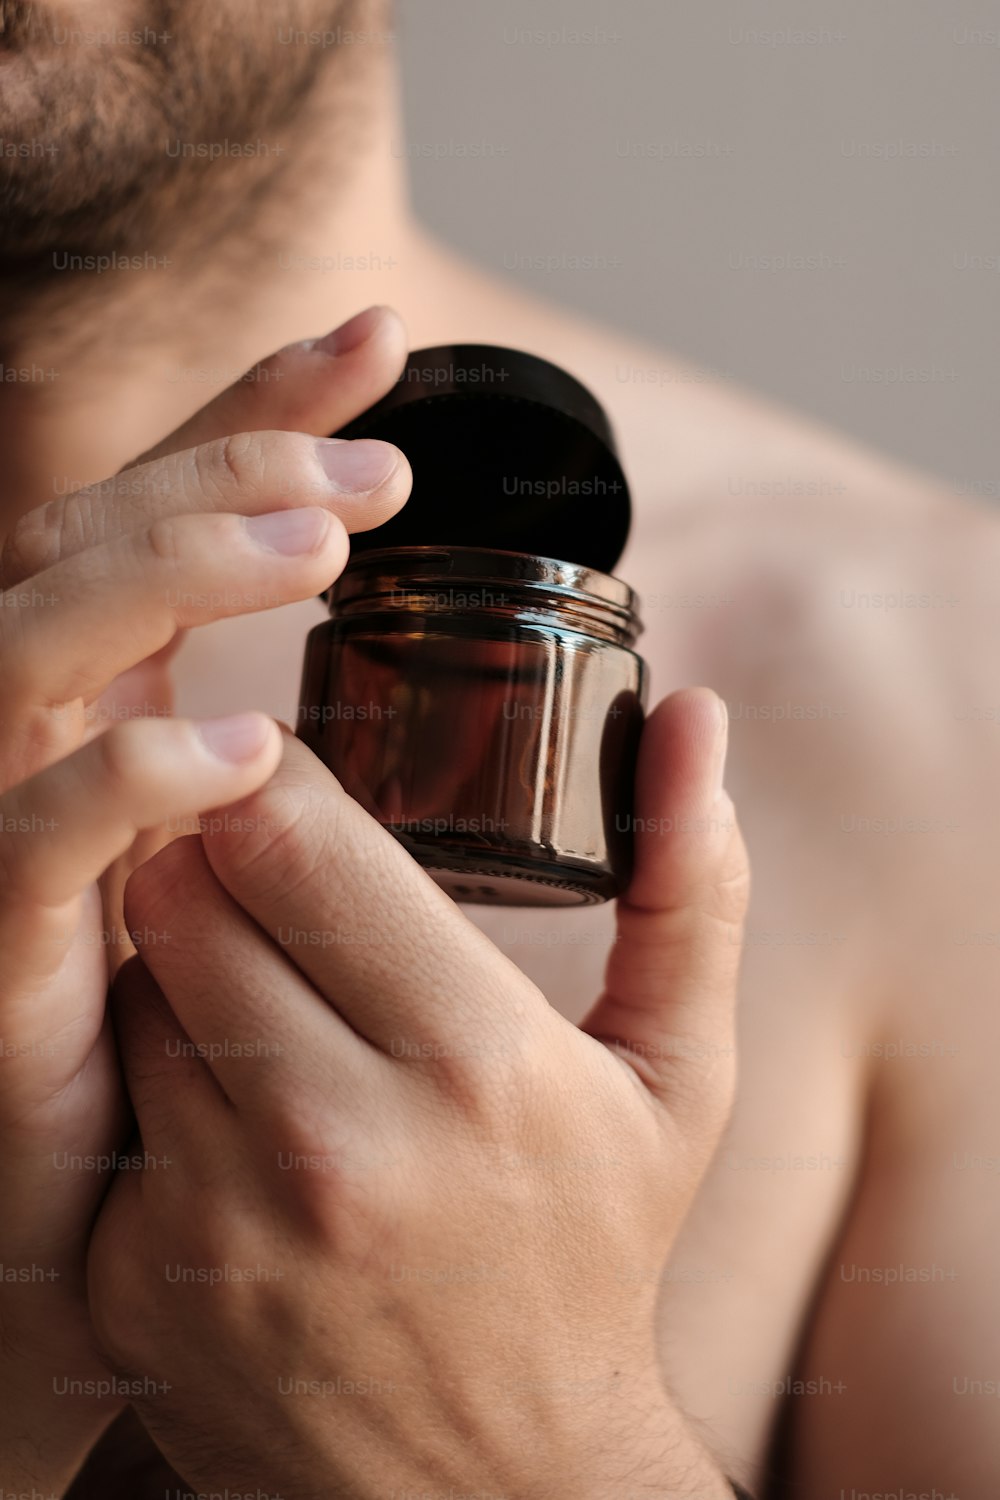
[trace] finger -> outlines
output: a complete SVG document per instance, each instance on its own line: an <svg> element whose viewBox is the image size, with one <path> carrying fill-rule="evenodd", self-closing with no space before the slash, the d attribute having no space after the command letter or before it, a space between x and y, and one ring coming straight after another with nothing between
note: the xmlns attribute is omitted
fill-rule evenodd
<svg viewBox="0 0 1000 1500"><path fill-rule="evenodd" d="M179 1152L188 1168L203 1158L206 1135L225 1128L226 1099L141 958L133 957L120 969L111 991L110 1007L127 1093L133 1108L149 1170L183 1170L176 1156Z"/></svg>
<svg viewBox="0 0 1000 1500"><path fill-rule="evenodd" d="M216 512L253 515L306 506L324 506L350 533L378 526L399 510L409 494L411 475L407 460L394 445L370 438L351 442L271 429L251 431L245 428L195 447L177 451L27 512L8 533L0 553L0 588L10 590L72 556L140 531L165 518L192 513Z"/></svg>
<svg viewBox="0 0 1000 1500"><path fill-rule="evenodd" d="M174 702L173 682L170 671L170 663L185 638L185 632L178 630L167 647L116 677L84 713L85 732L88 737L104 732L114 723L151 715L167 716L172 713Z"/></svg>
<svg viewBox="0 0 1000 1500"><path fill-rule="evenodd" d="M126 923L131 931L165 934L167 940L139 946L145 964L167 996L181 1026L237 1108L259 1115L287 1109L289 1099L305 1087L328 1098L348 1096L357 1112L385 1082L374 1067L383 1060L351 1030L287 957L221 886L207 861L200 836L176 839L131 875L125 892ZM229 813L198 820L205 829L230 821Z"/></svg>
<svg viewBox="0 0 1000 1500"><path fill-rule="evenodd" d="M346 794L328 770L299 742L286 735L282 764L266 791L234 807L231 826L205 833L205 849L214 872L231 895L285 950L321 994L329 998L355 1031L392 1056L418 1061L443 1055L469 1056L495 1039L520 1034L534 1016L548 1016L545 1000L464 915L397 841Z"/></svg>
<svg viewBox="0 0 1000 1500"><path fill-rule="evenodd" d="M335 432L381 398L397 380L405 363L408 349L406 331L400 316L391 308L374 305L323 337L290 345L261 362L194 415L192 419L139 459L141 463L236 432L268 428L324 435Z"/></svg>
<svg viewBox="0 0 1000 1500"><path fill-rule="evenodd" d="M7 706L57 705L78 700L93 701L117 677L167 646L179 630L225 618L272 609L319 594L341 572L350 546L342 523L326 511L317 507L250 517L216 514L165 517L149 527L63 561L34 578L25 603L0 610L0 697Z"/></svg>
<svg viewBox="0 0 1000 1500"><path fill-rule="evenodd" d="M0 825L6 832L0 847L0 950L4 955L3 980L13 994L50 977L66 958L67 907L116 859L127 851L141 831L204 811L241 797L264 782L280 761L282 737L275 723L257 713L201 723L169 719L137 719L114 728L0 797Z"/></svg>
<svg viewBox="0 0 1000 1500"><path fill-rule="evenodd" d="M644 731L637 772L634 876L617 909L618 935L607 966L604 994L582 1023L582 1029L622 1050L656 1094L680 1109L688 1102L697 1111L712 1077L725 1103L733 1073L734 1012L742 930L749 890L749 869L730 800L721 787L727 735L724 704L706 688L673 693L650 717Z"/></svg>

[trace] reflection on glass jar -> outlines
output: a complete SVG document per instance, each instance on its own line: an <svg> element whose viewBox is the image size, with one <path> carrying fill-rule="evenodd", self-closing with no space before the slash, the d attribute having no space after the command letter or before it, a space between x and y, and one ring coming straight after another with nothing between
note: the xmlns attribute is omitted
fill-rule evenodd
<svg viewBox="0 0 1000 1500"><path fill-rule="evenodd" d="M645 696L645 667L631 647L640 629L633 592L617 579L580 566L514 553L472 548L407 547L360 554L330 592L331 620L312 631L308 643L300 709L299 735L332 770L349 794L384 824L443 887L458 900L509 905L569 905L608 899L623 890L630 874L633 778Z"/></svg>

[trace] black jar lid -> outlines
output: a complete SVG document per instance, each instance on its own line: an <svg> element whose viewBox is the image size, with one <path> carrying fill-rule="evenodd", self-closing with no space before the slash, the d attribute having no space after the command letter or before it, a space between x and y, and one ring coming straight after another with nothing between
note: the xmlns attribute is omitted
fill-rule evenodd
<svg viewBox="0 0 1000 1500"><path fill-rule="evenodd" d="M382 526L352 536L352 552L410 546L484 547L558 559L611 574L624 548L630 524L630 496L607 415L588 389L561 368L535 355L486 344L443 345L411 353L397 383L380 401L334 435L343 438L377 438L395 443L407 455L413 470L413 492L402 511Z"/></svg>

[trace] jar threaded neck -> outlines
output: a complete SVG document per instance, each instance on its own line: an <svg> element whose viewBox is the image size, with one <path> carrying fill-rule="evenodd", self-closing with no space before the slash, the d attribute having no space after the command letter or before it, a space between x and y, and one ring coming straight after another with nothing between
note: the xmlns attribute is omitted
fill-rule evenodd
<svg viewBox="0 0 1000 1500"><path fill-rule="evenodd" d="M341 576L324 595L333 616L428 614L468 616L482 610L491 620L521 625L554 626L630 648L642 631L636 593L620 579L583 566L531 555L490 549L436 546L384 549L364 552L353 558Z"/></svg>

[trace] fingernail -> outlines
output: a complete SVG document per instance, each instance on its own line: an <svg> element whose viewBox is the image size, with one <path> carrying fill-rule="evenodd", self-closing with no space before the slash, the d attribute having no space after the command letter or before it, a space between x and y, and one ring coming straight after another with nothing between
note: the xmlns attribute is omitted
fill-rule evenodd
<svg viewBox="0 0 1000 1500"><path fill-rule="evenodd" d="M339 491L354 492L373 490L386 481L398 465L398 452L392 445L373 439L361 439L349 442L333 439L322 439L317 441L317 455L326 476Z"/></svg>
<svg viewBox="0 0 1000 1500"><path fill-rule="evenodd" d="M244 518L246 529L254 543L266 550L286 556L305 555L317 550L329 527L330 517L326 511L314 507L282 511Z"/></svg>
<svg viewBox="0 0 1000 1500"><path fill-rule="evenodd" d="M715 761L713 769L713 797L717 797L722 792L726 765L728 743L729 721L728 711L725 702L721 697L716 697L720 726L715 749Z"/></svg>
<svg viewBox="0 0 1000 1500"><path fill-rule="evenodd" d="M257 713L246 713L237 715L202 721L196 727L207 748L218 758L229 763L244 763L253 759L264 746L270 732L270 722L264 715Z"/></svg>
<svg viewBox="0 0 1000 1500"><path fill-rule="evenodd" d="M376 305L369 308L354 316L342 325L323 337L313 341L312 348L332 355L341 355L351 352L362 344L370 337L386 309Z"/></svg>

